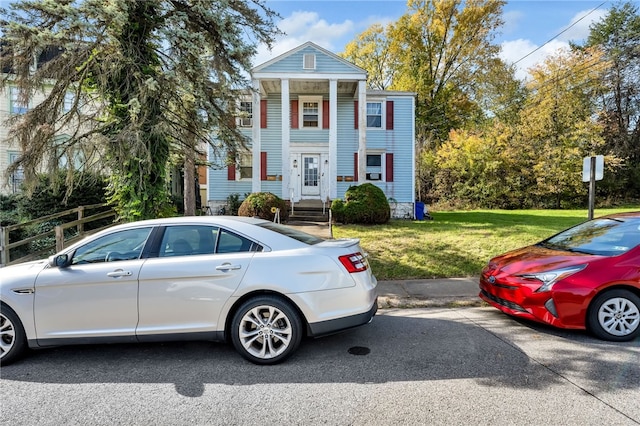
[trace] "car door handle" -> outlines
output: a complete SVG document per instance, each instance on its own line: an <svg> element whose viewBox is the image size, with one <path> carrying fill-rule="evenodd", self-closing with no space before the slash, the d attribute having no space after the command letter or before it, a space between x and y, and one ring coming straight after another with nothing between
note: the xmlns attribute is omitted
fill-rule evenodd
<svg viewBox="0 0 640 426"><path fill-rule="evenodd" d="M119 277L129 276L133 275L131 271L117 270L112 272L107 273L107 276L110 277L116 278Z"/></svg>
<svg viewBox="0 0 640 426"><path fill-rule="evenodd" d="M233 265L229 263L225 263L223 264L218 266L217 265L215 269L221 271L233 270L237 270L241 269L241 265Z"/></svg>

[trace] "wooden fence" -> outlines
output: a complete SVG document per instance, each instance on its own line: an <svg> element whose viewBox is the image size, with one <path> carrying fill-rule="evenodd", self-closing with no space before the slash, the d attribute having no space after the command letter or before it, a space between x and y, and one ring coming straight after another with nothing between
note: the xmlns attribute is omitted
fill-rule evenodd
<svg viewBox="0 0 640 426"><path fill-rule="evenodd" d="M98 227L85 232L85 224L113 217L115 220L116 212L110 208L86 217L87 211L107 208L106 204L93 204L95 205L82 206L15 225L0 227L0 267L41 258L53 250L57 252L87 235L111 226L113 221L107 225ZM54 229L17 241L10 241L10 232L74 215L77 219L57 225ZM51 236L55 236L55 243L35 251L30 250L28 254L15 259L11 259L11 250ZM72 237L65 239L65 230L75 228L76 232Z"/></svg>

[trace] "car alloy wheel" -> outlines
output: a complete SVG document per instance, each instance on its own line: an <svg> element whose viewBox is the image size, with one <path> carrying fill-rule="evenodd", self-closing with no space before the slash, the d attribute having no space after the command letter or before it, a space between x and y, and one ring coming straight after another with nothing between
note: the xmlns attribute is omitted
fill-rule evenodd
<svg viewBox="0 0 640 426"><path fill-rule="evenodd" d="M6 365L18 358L25 347L25 340L23 327L15 313L6 306L2 305L0 315L0 364Z"/></svg>
<svg viewBox="0 0 640 426"><path fill-rule="evenodd" d="M640 332L640 298L630 291L618 289L606 292L600 295L594 300L592 308L589 315L589 325L594 334L602 339L616 341L624 341L634 339Z"/></svg>
<svg viewBox="0 0 640 426"><path fill-rule="evenodd" d="M257 364L275 364L287 359L300 345L302 329L301 321L295 309L288 303L278 297L264 296L252 299L243 304L235 313L232 323L232 340L235 348L246 359Z"/></svg>

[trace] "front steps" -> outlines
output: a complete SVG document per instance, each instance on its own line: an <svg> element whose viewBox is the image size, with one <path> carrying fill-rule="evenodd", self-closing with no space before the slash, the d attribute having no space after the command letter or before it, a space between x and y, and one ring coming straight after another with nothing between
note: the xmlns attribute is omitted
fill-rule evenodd
<svg viewBox="0 0 640 426"><path fill-rule="evenodd" d="M329 215L330 203L326 202L323 209L323 203L319 200L300 200L300 201L293 203L293 212L289 210L289 223L301 222L324 223L329 223Z"/></svg>

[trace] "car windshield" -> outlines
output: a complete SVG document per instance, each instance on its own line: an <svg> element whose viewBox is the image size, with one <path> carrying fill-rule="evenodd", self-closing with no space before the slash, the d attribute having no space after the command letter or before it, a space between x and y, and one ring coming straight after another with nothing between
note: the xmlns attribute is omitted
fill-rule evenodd
<svg viewBox="0 0 640 426"><path fill-rule="evenodd" d="M259 223L258 226L262 227L289 237L301 242L311 245L317 244L325 240L315 236L286 226L271 222Z"/></svg>
<svg viewBox="0 0 640 426"><path fill-rule="evenodd" d="M601 218L586 222L564 231L538 244L540 246L553 249L605 256L613 256L625 253L640 244L640 220L625 218Z"/></svg>

